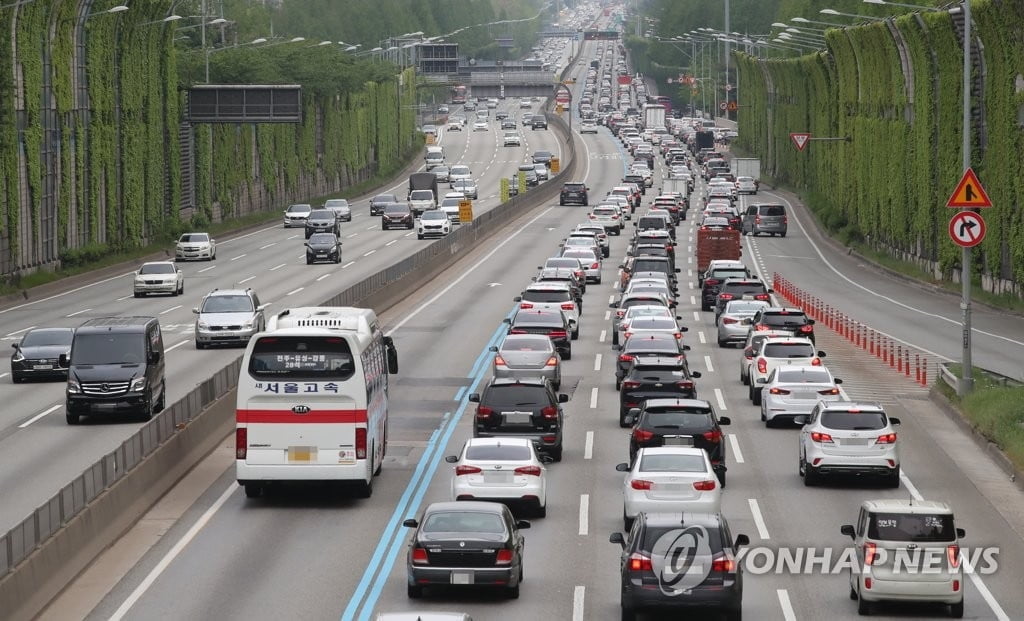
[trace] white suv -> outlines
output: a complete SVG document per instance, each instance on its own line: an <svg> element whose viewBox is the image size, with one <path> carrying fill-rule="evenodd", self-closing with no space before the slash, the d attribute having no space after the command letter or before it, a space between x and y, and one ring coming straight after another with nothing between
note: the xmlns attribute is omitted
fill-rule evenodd
<svg viewBox="0 0 1024 621"><path fill-rule="evenodd" d="M568 284L564 283L547 282L530 285L524 290L521 296L517 296L514 300L518 302L521 309L541 309L560 310L567 319L571 329L571 340L577 340L579 335L579 322L580 312Z"/></svg>
<svg viewBox="0 0 1024 621"><path fill-rule="evenodd" d="M859 403L844 401L819 401L808 416L796 416L793 421L802 426L799 437L798 456L798 468L806 486L815 486L823 476L830 474L850 474L882 477L890 488L898 488L900 484L900 445L895 427L900 424L899 418L889 417L880 405L872 403Z"/></svg>
<svg viewBox="0 0 1024 621"><path fill-rule="evenodd" d="M826 354L822 351L815 351L815 344L808 339L800 337L779 337L765 340L759 352L748 365L747 375L749 383L748 395L753 405L760 405L761 397L761 389L766 382L768 377L775 368L785 365L803 365L818 366L822 364L821 360Z"/></svg>
<svg viewBox="0 0 1024 621"><path fill-rule="evenodd" d="M857 559L856 572L851 568L849 578L850 598L858 601L858 614L870 615L876 603L889 601L938 603L948 605L951 617L962 618L964 609L964 575L959 540L965 536L965 530L956 527L953 512L946 503L933 501L900 499L862 501L856 524L842 525L841 533L852 538Z"/></svg>

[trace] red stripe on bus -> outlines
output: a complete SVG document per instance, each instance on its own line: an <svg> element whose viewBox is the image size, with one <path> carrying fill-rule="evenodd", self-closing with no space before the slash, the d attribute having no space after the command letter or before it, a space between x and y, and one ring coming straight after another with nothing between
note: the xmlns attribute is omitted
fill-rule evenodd
<svg viewBox="0 0 1024 621"><path fill-rule="evenodd" d="M286 410L258 409L236 409L236 422L245 424L264 423L306 424L311 423L323 424L338 423L367 423L367 410L349 409L342 410L334 409L321 409L313 408L310 412L301 414Z"/></svg>

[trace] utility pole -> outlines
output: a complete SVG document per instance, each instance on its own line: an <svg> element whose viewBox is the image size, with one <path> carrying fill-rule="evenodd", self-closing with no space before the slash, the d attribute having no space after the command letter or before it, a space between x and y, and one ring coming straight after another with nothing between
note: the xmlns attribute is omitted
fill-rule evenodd
<svg viewBox="0 0 1024 621"><path fill-rule="evenodd" d="M962 372L958 388L959 395L964 396L973 390L973 370L972 366L971 327L971 248L966 246L962 250L961 268L962 294L961 306L962 314ZM971 39L972 33L970 0L964 0L961 4L964 21L964 41L962 87L963 93L962 126L962 167L965 174L971 166L971 116L970 112L971 94Z"/></svg>

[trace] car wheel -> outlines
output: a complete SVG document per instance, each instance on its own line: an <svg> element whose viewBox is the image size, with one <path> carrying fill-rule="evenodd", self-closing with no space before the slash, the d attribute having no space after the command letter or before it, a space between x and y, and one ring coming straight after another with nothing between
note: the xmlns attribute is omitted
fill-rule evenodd
<svg viewBox="0 0 1024 621"><path fill-rule="evenodd" d="M764 422L766 427L772 427L772 421L768 420L766 416L764 407L762 406L760 410L760 418L762 422Z"/></svg>
<svg viewBox="0 0 1024 621"><path fill-rule="evenodd" d="M306 260L306 264L309 265L313 264L313 260L311 258L307 257Z"/></svg>
<svg viewBox="0 0 1024 621"><path fill-rule="evenodd" d="M418 234L417 237L418 240L423 240L424 238L425 237L421 234Z"/></svg>
<svg viewBox="0 0 1024 621"><path fill-rule="evenodd" d="M720 348L723 348L727 346L727 341L726 341L719 337L717 340L717 343Z"/></svg>
<svg viewBox="0 0 1024 621"><path fill-rule="evenodd" d="M164 410L166 406L166 387L165 382L161 382L161 395L154 408L154 412L160 412Z"/></svg>
<svg viewBox="0 0 1024 621"><path fill-rule="evenodd" d="M12 374L12 383L20 383L23 379L20 375L16 374Z"/></svg>
<svg viewBox="0 0 1024 621"><path fill-rule="evenodd" d="M898 465L891 474L887 476L886 482L887 486L895 489L900 487L900 468Z"/></svg>
<svg viewBox="0 0 1024 621"><path fill-rule="evenodd" d="M144 405L144 408L140 414L143 421L149 421L153 418L155 410L155 406L151 396L149 401Z"/></svg>
<svg viewBox="0 0 1024 621"><path fill-rule="evenodd" d="M134 292L133 295L136 298L141 298L142 296L143 295L139 292Z"/></svg>
<svg viewBox="0 0 1024 621"><path fill-rule="evenodd" d="M577 329L578 330L573 330L571 334L571 339L574 340L578 340L579 336L579 330Z"/></svg>
<svg viewBox="0 0 1024 621"><path fill-rule="evenodd" d="M507 587L506 594L509 599L518 599L520 595L520 588L518 584L513 587Z"/></svg>
<svg viewBox="0 0 1024 621"><path fill-rule="evenodd" d="M851 585L849 592L849 598L854 601L856 601L859 599L855 590Z"/></svg>
<svg viewBox="0 0 1024 621"><path fill-rule="evenodd" d="M340 264L341 262L341 257L342 256L338 255L335 260L335 264Z"/></svg>
<svg viewBox="0 0 1024 621"><path fill-rule="evenodd" d="M951 604L949 607L949 611L950 617L955 618L962 618L964 610L964 603L962 599L959 603Z"/></svg>
<svg viewBox="0 0 1024 621"><path fill-rule="evenodd" d="M196 349L199 350L205 349L207 346L207 344L202 342L198 340L196 340L195 345Z"/></svg>
<svg viewBox="0 0 1024 621"><path fill-rule="evenodd" d="M873 611L873 607L871 602L865 601L862 597L858 597L858 615L863 616L870 616Z"/></svg>
<svg viewBox="0 0 1024 621"><path fill-rule="evenodd" d="M546 508L546 503L545 505L541 505L536 508L534 514L537 518L542 518L546 517L547 513ZM520 581L522 581L522 577L520 575Z"/></svg>
<svg viewBox="0 0 1024 621"><path fill-rule="evenodd" d="M565 360L571 360L572 356L572 354L571 349L567 349L565 353L562 355L562 359Z"/></svg>
<svg viewBox="0 0 1024 621"><path fill-rule="evenodd" d="M726 621L742 621L742 609L733 609L725 612L725 617Z"/></svg>
<svg viewBox="0 0 1024 621"><path fill-rule="evenodd" d="M249 482L243 484L244 493L247 498L257 498L263 495L264 488L261 484Z"/></svg>
<svg viewBox="0 0 1024 621"><path fill-rule="evenodd" d="M73 413L69 410L66 414L66 423L69 425L76 425L80 423L80 415L76 413Z"/></svg>
<svg viewBox="0 0 1024 621"><path fill-rule="evenodd" d="M625 512L625 507L623 510L623 517L622 515L623 520L624 530L628 532L631 530L635 518L631 518L627 516Z"/></svg>
<svg viewBox="0 0 1024 621"><path fill-rule="evenodd" d="M621 621L636 621L636 613L634 609L630 608L622 607L621 610Z"/></svg>
<svg viewBox="0 0 1024 621"><path fill-rule="evenodd" d="M616 377L615 384L615 388L616 390L620 390L621 386L621 379L617 378Z"/></svg>
<svg viewBox="0 0 1024 621"><path fill-rule="evenodd" d="M423 587L419 585L407 585L407 594L408 598L413 599L420 599L423 595Z"/></svg>
<svg viewBox="0 0 1024 621"><path fill-rule="evenodd" d="M183 295L185 291L184 282L183 284L183 281L178 290L178 295Z"/></svg>
<svg viewBox="0 0 1024 621"><path fill-rule="evenodd" d="M786 233L784 232L780 233L779 232L779 236L784 238L786 235Z"/></svg>
<svg viewBox="0 0 1024 621"><path fill-rule="evenodd" d="M806 487L811 487L816 486L819 480L820 476L816 469L805 461L803 465L804 467L804 483Z"/></svg>
<svg viewBox="0 0 1024 621"><path fill-rule="evenodd" d="M563 453L563 449L560 445L559 447L550 449L548 452L551 458L556 462L561 462Z"/></svg>
<svg viewBox="0 0 1024 621"><path fill-rule="evenodd" d="M760 405L762 401L761 396L761 391L758 387L757 389L752 383L751 388L751 400L753 405Z"/></svg>

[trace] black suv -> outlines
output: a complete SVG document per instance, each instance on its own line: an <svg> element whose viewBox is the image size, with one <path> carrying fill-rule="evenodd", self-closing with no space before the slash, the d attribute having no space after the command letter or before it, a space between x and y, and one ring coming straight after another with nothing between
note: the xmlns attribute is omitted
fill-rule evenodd
<svg viewBox="0 0 1024 621"><path fill-rule="evenodd" d="M631 257L624 263L619 265L619 268L631 278L633 274L645 272L656 272L665 274L666 278L670 285L674 288L678 285L676 276L681 270L675 267L673 258L666 256L659 256L646 255Z"/></svg>
<svg viewBox="0 0 1024 621"><path fill-rule="evenodd" d="M588 206L588 189L584 183L580 182L570 182L564 184L560 194L559 204L563 206L571 203L584 206Z"/></svg>
<svg viewBox="0 0 1024 621"><path fill-rule="evenodd" d="M815 321L811 319L800 308L768 307L760 310L752 317L751 327L752 331L775 330L789 332L795 336L808 338L815 343L814 325Z"/></svg>
<svg viewBox="0 0 1024 621"><path fill-rule="evenodd" d="M636 361L641 358L660 357L676 357L685 360L685 351L689 350L689 346L683 345L674 335L667 333L654 333L647 335L636 335L625 340L624 344L612 347L619 351L615 375L615 388L619 391L623 379Z"/></svg>
<svg viewBox="0 0 1024 621"><path fill-rule="evenodd" d="M678 616L682 610L716 608L722 611L727 621L739 621L742 617L742 569L737 559L739 546L749 545L749 538L742 533L733 538L725 517L718 513L640 513L629 533L614 532L608 540L623 547L620 562L621 584L621 620L633 621L638 611L671 611ZM679 562L687 569L683 574L671 572Z"/></svg>
<svg viewBox="0 0 1024 621"><path fill-rule="evenodd" d="M340 227L335 211L328 209L315 209L310 214L306 221L304 230L306 240L316 233L332 233L340 238Z"/></svg>
<svg viewBox="0 0 1024 621"><path fill-rule="evenodd" d="M653 356L638 359L628 370L621 384L619 421L620 427L628 427L626 417L631 409L638 408L648 399L657 398L671 398L692 399L696 398L696 387L693 379L701 378L701 373L696 371L690 372L685 358Z"/></svg>
<svg viewBox="0 0 1024 621"><path fill-rule="evenodd" d="M701 311L710 311L716 303L718 294L722 284L726 279L734 278L745 279L749 277L749 271L745 268L734 268L730 267L711 270L706 271L699 279L702 291L701 294Z"/></svg>
<svg viewBox="0 0 1024 621"><path fill-rule="evenodd" d="M412 230L414 227L414 217L411 209L408 203L396 203L385 204L381 217L381 230L387 230L395 226Z"/></svg>
<svg viewBox="0 0 1024 621"><path fill-rule="evenodd" d="M534 130L541 129L548 130L548 124L546 118L543 114L534 114L531 118L531 128Z"/></svg>
<svg viewBox="0 0 1024 621"><path fill-rule="evenodd" d="M509 334L544 334L550 338L556 350L563 360L571 360L571 344L570 337L572 330L564 313L547 310L519 309L511 319L507 318L503 321L509 324Z"/></svg>
<svg viewBox="0 0 1024 621"><path fill-rule="evenodd" d="M735 299L745 299L745 295L751 299L769 301L772 290L767 288L763 282L756 278L727 278L721 283L714 307L715 317L715 325L717 325L719 317L728 301Z"/></svg>
<svg viewBox="0 0 1024 621"><path fill-rule="evenodd" d="M533 440L539 451L548 455L556 461L561 461L564 417L561 405L569 400L568 394L555 392L550 382L542 378L531 379L493 378L481 393L474 393L469 396L469 401L477 404L473 437L491 438L505 436L524 437Z"/></svg>
<svg viewBox="0 0 1024 621"><path fill-rule="evenodd" d="M398 202L398 197L394 194L380 194L375 196L370 200L369 207L369 212L371 216L377 216L383 214L385 206L389 204Z"/></svg>
<svg viewBox="0 0 1024 621"><path fill-rule="evenodd" d="M720 426L732 423L728 417L718 417L709 401L696 399L656 398L645 401L641 407L629 410L625 423L633 425L629 445L630 462L634 459L639 448L679 445L702 448L708 452L709 458L721 484L726 485L725 465L726 453L724 437Z"/></svg>

